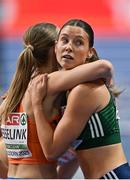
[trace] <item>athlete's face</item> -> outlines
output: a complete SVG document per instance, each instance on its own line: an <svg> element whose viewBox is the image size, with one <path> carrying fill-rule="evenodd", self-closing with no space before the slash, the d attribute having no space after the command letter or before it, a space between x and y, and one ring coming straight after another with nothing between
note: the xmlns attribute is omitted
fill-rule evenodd
<svg viewBox="0 0 130 180"><path fill-rule="evenodd" d="M58 62L62 68L68 70L66 69L71 69L77 66L85 63L86 59L89 55L90 52L88 35L82 28L74 26L65 26L61 31L59 38L55 47L56 57Z"/></svg>

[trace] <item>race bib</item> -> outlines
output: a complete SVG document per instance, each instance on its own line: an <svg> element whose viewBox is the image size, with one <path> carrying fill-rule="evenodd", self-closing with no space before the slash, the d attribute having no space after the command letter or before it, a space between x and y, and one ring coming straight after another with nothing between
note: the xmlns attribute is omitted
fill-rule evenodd
<svg viewBox="0 0 130 180"><path fill-rule="evenodd" d="M27 114L22 112L23 113L11 113L8 117L6 124L2 124L1 129L4 140L6 145L7 153L9 158L21 158L33 156L28 148L27 143L28 132L27 123Z"/></svg>

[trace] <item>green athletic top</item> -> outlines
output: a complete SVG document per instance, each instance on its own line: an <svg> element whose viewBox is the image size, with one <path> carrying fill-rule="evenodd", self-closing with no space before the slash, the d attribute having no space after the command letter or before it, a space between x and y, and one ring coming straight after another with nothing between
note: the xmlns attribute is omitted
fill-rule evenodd
<svg viewBox="0 0 130 180"><path fill-rule="evenodd" d="M114 100L112 96L112 94L109 102L105 108L98 112L93 114L92 115L86 125L79 137L72 143L72 147L73 147L77 150L81 150L86 149L109 145L119 143L121 142L120 133L119 127L118 120L117 112Z"/></svg>

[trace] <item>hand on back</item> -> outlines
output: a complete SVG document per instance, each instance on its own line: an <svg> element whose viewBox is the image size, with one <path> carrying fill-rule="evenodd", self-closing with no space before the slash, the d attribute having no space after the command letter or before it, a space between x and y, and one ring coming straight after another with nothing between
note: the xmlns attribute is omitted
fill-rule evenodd
<svg viewBox="0 0 130 180"><path fill-rule="evenodd" d="M33 106L37 105L41 105L43 101L46 96L47 92L47 85L48 75L46 74L41 74L43 75L39 75L32 80L31 81L29 84L28 90L31 98L32 104Z"/></svg>

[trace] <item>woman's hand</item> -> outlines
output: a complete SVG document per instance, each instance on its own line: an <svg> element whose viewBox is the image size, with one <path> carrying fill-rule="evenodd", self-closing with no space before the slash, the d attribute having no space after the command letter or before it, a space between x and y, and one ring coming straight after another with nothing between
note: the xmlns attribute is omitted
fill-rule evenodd
<svg viewBox="0 0 130 180"><path fill-rule="evenodd" d="M39 75L32 80L31 81L29 84L28 90L31 98L32 104L32 106L39 105L41 105L43 101L46 96L47 92L47 82L48 78L47 74L41 74L43 75Z"/></svg>

